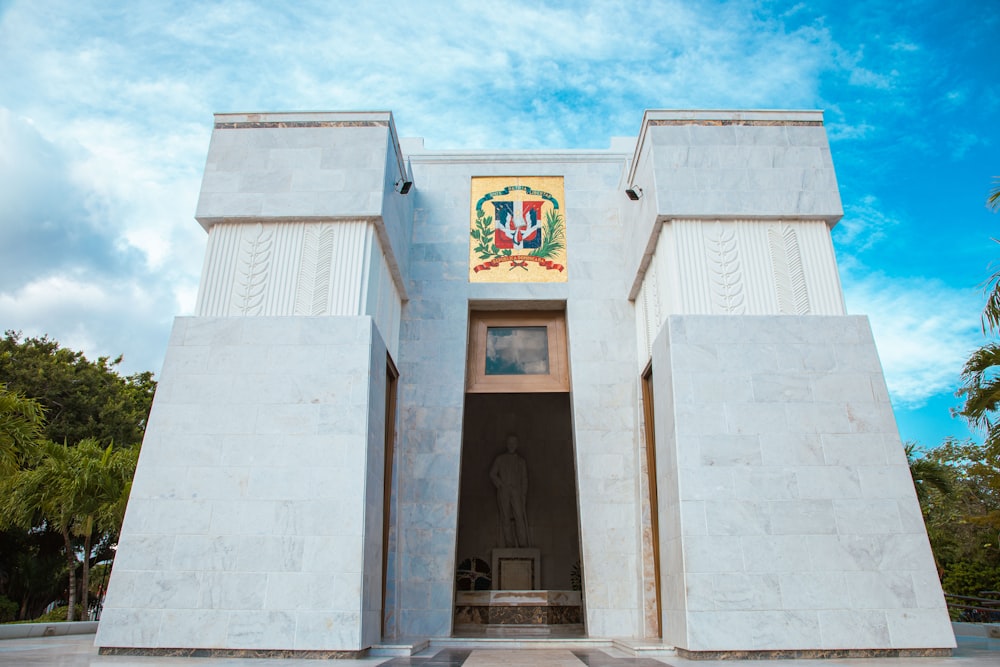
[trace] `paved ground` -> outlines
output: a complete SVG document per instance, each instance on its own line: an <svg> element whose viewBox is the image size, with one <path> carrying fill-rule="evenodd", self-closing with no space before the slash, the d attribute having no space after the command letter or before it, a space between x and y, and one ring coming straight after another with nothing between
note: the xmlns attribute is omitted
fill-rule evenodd
<svg viewBox="0 0 1000 667"><path fill-rule="evenodd" d="M999 667L1000 652L981 649L960 640L960 645L954 656L947 658L906 658L850 659L822 661L790 660L720 661L691 661L678 658L634 658L612 649L534 649L508 650L492 648L484 649L431 648L415 656L407 658L372 658L336 661L337 667L363 665L393 667L490 667L496 665L515 667L551 666L558 667L659 667L665 664L675 667L847 667ZM0 640L0 665L23 667L43 666L68 667L140 667L144 666L181 667L317 667L317 660L186 658L99 656L93 644L93 634L59 637Z"/></svg>

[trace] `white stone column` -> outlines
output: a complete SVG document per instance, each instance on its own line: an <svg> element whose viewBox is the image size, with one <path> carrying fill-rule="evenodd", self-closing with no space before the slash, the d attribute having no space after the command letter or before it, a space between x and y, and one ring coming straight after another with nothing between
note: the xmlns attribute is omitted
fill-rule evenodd
<svg viewBox="0 0 1000 667"><path fill-rule="evenodd" d="M688 651L731 651L935 649L954 647L949 618L866 317L728 316L670 316L654 348L654 376L658 381L657 432L661 526L662 577L665 583L665 639Z"/></svg>
<svg viewBox="0 0 1000 667"><path fill-rule="evenodd" d="M360 650L379 640L385 349L369 317L180 318L176 321L139 461L96 644L103 647L216 648L272 650Z"/></svg>

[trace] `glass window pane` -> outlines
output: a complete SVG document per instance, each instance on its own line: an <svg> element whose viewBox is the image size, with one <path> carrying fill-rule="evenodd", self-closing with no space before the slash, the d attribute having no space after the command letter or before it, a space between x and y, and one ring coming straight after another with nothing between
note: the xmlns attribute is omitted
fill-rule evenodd
<svg viewBox="0 0 1000 667"><path fill-rule="evenodd" d="M487 327L485 375L544 375L549 373L549 361L547 327L542 326L526 327Z"/></svg>

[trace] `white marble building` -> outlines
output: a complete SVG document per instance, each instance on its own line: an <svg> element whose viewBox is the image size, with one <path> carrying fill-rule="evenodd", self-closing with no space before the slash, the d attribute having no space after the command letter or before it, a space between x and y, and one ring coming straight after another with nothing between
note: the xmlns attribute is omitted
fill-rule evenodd
<svg viewBox="0 0 1000 667"><path fill-rule="evenodd" d="M935 652L955 643L867 319L845 313L829 230L843 214L821 112L775 111L646 111L636 139L612 139L610 149L518 152L429 150L421 140L400 140L388 112L223 114L216 116L196 217L209 235L196 315L176 319L153 407L97 639L104 652L221 649L256 651L258 655L356 654L378 644L450 636L469 623L456 576L461 561L502 547L487 465L516 431L529 472L527 511L542 589L568 591L579 586L576 628L588 636L660 642L698 656L724 651L806 655L812 652ZM524 327L547 331L547 376L493 371L480 334ZM522 243L488 267L476 258L476 214L490 211L497 226L505 210L523 211L523 229L490 227L491 242ZM563 255L529 249L530 225L555 212L563 223Z"/></svg>

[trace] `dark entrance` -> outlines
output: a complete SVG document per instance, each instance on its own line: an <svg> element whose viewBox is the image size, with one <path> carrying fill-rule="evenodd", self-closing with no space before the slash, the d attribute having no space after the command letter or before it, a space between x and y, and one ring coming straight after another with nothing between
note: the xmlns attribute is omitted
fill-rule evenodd
<svg viewBox="0 0 1000 667"><path fill-rule="evenodd" d="M511 636L521 634L582 634L581 564L576 482L569 393L563 393L466 394L456 559L457 564L455 634ZM518 436L517 456L522 457L527 469L527 549L505 543L498 493L490 476L496 457L506 453L508 435ZM505 582L515 582L517 588L499 587Z"/></svg>

